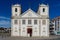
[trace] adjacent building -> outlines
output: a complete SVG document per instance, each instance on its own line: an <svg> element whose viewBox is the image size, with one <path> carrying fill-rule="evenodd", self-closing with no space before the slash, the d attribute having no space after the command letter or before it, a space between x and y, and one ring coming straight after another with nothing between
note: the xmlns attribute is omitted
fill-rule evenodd
<svg viewBox="0 0 60 40"><path fill-rule="evenodd" d="M54 25L52 21L50 19L50 24L49 29L50 35L55 35L54 30L54 26L53 28Z"/></svg>
<svg viewBox="0 0 60 40"><path fill-rule="evenodd" d="M49 21L50 23L49 18L49 6L44 4L39 5L39 8L37 12L35 12L30 8L26 11L23 13L21 13L21 5L17 4L13 5L12 6L12 12L11 25L11 36L17 36L30 37L49 37Z"/></svg>
<svg viewBox="0 0 60 40"><path fill-rule="evenodd" d="M54 26L53 25L54 31L54 32L56 35L60 35L60 16L58 17L57 17L53 19L52 18L52 22Z"/></svg>

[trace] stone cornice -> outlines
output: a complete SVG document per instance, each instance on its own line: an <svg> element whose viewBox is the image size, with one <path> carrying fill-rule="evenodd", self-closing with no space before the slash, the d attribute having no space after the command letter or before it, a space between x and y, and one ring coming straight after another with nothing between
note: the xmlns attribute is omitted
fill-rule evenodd
<svg viewBox="0 0 60 40"><path fill-rule="evenodd" d="M44 18L40 17L12 17L12 19L50 19L47 17Z"/></svg>

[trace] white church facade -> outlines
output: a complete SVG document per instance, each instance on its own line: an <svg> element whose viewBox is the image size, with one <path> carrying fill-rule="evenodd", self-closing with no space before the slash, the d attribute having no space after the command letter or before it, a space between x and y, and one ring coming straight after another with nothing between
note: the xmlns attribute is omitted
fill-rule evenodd
<svg viewBox="0 0 60 40"><path fill-rule="evenodd" d="M34 12L30 7L28 10L21 14L21 5L17 4L13 5L12 6L12 13L11 26L11 36L17 36L30 37L49 37L49 6L44 4L39 5L39 8L37 12Z"/></svg>

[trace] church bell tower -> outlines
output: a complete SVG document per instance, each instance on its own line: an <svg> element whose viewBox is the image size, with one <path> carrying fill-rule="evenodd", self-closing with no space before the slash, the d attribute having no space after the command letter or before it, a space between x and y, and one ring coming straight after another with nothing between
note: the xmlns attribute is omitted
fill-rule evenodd
<svg viewBox="0 0 60 40"><path fill-rule="evenodd" d="M12 5L12 16L19 16L21 13L21 6L18 4L14 4L16 5Z"/></svg>
<svg viewBox="0 0 60 40"><path fill-rule="evenodd" d="M40 4L42 5L39 5L39 9L38 12L40 13L37 13L43 17L44 16L49 18L49 6L44 4Z"/></svg>
<svg viewBox="0 0 60 40"><path fill-rule="evenodd" d="M19 27L20 20L16 17L20 17L21 11L21 6L18 4L14 4L16 5L12 5L12 15L11 24L11 28L12 32L11 30L11 36L19 36L20 34L19 28L20 26Z"/></svg>
<svg viewBox="0 0 60 40"><path fill-rule="evenodd" d="M38 15L39 13L41 20L41 36L49 36L49 6L44 4L43 4L39 5Z"/></svg>

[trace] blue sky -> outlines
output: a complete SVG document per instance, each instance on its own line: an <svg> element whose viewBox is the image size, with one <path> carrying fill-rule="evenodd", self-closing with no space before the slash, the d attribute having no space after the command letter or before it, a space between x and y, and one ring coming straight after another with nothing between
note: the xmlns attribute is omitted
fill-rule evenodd
<svg viewBox="0 0 60 40"><path fill-rule="evenodd" d="M60 0L0 0L0 27L10 27L10 23L11 15L11 6L17 3L20 4L21 4L22 10L22 14L24 12L30 7L33 11L37 12L39 4L44 3L44 4L48 4L49 6L49 13L50 19L52 19L58 16L60 16Z"/></svg>

